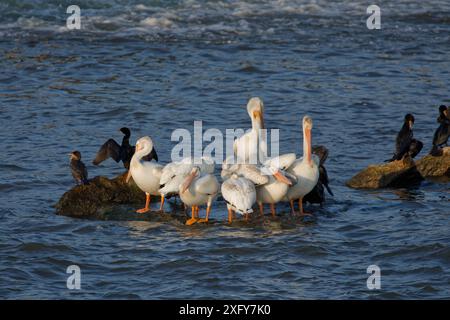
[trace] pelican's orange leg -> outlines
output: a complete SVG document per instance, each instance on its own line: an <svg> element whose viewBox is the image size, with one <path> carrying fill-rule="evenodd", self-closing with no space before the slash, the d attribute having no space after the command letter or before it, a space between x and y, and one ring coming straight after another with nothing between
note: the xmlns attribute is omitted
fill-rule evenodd
<svg viewBox="0 0 450 320"><path fill-rule="evenodd" d="M162 193L161 196L161 198L160 211L164 212L164 209L165 197Z"/></svg>
<svg viewBox="0 0 450 320"><path fill-rule="evenodd" d="M191 219L190 219L186 221L186 225L191 225L197 222L198 220L199 219L195 217L196 213L196 206L192 206L191 209Z"/></svg>
<svg viewBox="0 0 450 320"><path fill-rule="evenodd" d="M272 217L276 217L276 213L275 206L272 202L270 205Z"/></svg>
<svg viewBox="0 0 450 320"><path fill-rule="evenodd" d="M231 208L229 208L228 211L228 223L231 224L233 219L233 212Z"/></svg>
<svg viewBox="0 0 450 320"><path fill-rule="evenodd" d="M290 204L291 210L292 215L295 215L294 200L290 200Z"/></svg>
<svg viewBox="0 0 450 320"><path fill-rule="evenodd" d="M259 203L258 206L259 204L259 209L261 217L262 216L264 216L264 210L263 203Z"/></svg>
<svg viewBox="0 0 450 320"><path fill-rule="evenodd" d="M148 193L146 193L146 203L144 208L136 210L137 213L145 213L149 211L151 209L149 208L150 202L150 194Z"/></svg>
<svg viewBox="0 0 450 320"><path fill-rule="evenodd" d="M199 207L197 206L195 206L195 218L197 218L198 220L199 216Z"/></svg>
<svg viewBox="0 0 450 320"><path fill-rule="evenodd" d="M206 216L205 219L200 219L199 218L198 223L207 223L209 221L209 217L211 209L211 206L207 206L206 212Z"/></svg>
<svg viewBox="0 0 450 320"><path fill-rule="evenodd" d="M303 198L300 198L299 201L299 211L301 216L307 215L311 215L311 213L305 212L303 209Z"/></svg>

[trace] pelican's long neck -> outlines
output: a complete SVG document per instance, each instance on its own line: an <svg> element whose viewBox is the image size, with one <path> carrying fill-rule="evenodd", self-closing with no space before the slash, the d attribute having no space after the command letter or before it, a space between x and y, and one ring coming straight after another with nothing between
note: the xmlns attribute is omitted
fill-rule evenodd
<svg viewBox="0 0 450 320"><path fill-rule="evenodd" d="M251 116L252 126L252 131L255 135L257 138L257 152L258 162L260 163L264 162L267 157L267 138L264 124L263 115L261 111L261 116L259 117L255 117Z"/></svg>
<svg viewBox="0 0 450 320"><path fill-rule="evenodd" d="M131 160L131 164L134 165L136 165L141 164L142 160L142 158L150 153L151 151L152 146L145 144L141 149L135 152Z"/></svg>
<svg viewBox="0 0 450 320"><path fill-rule="evenodd" d="M262 123L262 120L259 118L251 117L252 125L252 130L256 130L263 129L264 127Z"/></svg>
<svg viewBox="0 0 450 320"><path fill-rule="evenodd" d="M303 126L303 158L304 160L305 158L309 165L310 164L312 160L312 156L311 151L312 153L311 146L311 129L306 128L308 127Z"/></svg>

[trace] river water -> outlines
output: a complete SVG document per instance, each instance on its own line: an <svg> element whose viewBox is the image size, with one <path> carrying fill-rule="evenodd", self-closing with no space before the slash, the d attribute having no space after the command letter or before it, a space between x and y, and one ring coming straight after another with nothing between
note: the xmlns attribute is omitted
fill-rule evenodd
<svg viewBox="0 0 450 320"><path fill-rule="evenodd" d="M362 168L389 158L404 115L410 111L416 117L415 136L425 143L423 155L430 149L439 104L450 102L450 5L448 1L377 1L381 9L381 30L367 30L367 1L215 1L79 0L82 30L65 29L66 8L75 1L5 1L0 2L0 147L0 298L54 299L58 298L119 299L217 298L248 299L374 299L450 298L450 197L448 184L423 183L419 188L360 192L346 188L344 182ZM226 208L223 201L216 201L212 212L213 224L188 228L179 220L153 213L141 218L130 209L130 219L82 220L56 215L53 206L73 184L66 153L79 149L91 175L116 176L124 168L110 160L96 168L91 163L99 146L108 138L122 139L117 129L128 125L132 130L132 141L146 134L153 138L162 164L170 160L172 130L179 128L193 129L193 120L202 120L204 129L250 128L245 104L252 95L264 99L266 126L280 129L281 152L302 152L300 120L307 113L314 119L313 143L326 145L330 151L327 167L335 197L328 197L324 208L308 206L316 217L302 222L288 218L289 207L284 204L277 207L281 217L264 224L225 224ZM81 290L66 289L66 267L77 264L81 269ZM381 270L381 290L367 290L367 266L376 264Z"/></svg>

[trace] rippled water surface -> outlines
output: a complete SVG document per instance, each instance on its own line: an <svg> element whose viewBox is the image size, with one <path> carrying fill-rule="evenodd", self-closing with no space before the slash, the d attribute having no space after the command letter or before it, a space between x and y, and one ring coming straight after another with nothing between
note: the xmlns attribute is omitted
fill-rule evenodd
<svg viewBox="0 0 450 320"><path fill-rule="evenodd" d="M339 298L450 298L449 185L426 182L410 190L357 191L346 188L343 183L360 169L389 157L404 114L411 111L416 117L415 136L425 142L424 154L430 148L439 103L450 103L450 6L448 1L382 1L382 30L368 31L365 1L208 1L77 1L82 10L82 31L65 31L66 8L73 1L4 1L0 2L0 147L0 298L189 298L282 299ZM203 128L248 128L250 124L244 106L251 95L264 98L266 123L269 128L280 128L281 152L301 152L300 118L307 113L314 118L313 143L326 145L331 151L327 165L335 197L329 197L324 208L310 207L316 218L303 221L289 219L287 205L277 207L281 217L266 223L225 225L226 207L220 200L213 207L214 222L207 226L186 227L180 219L154 214L138 218L130 206L130 221L117 220L97 221L80 220L55 215L54 204L72 186L67 153L79 149L92 177L98 175L115 176L124 170L111 160L96 168L90 164L99 145L108 138L121 139L117 129L126 125L133 130L132 140L147 134L154 139L162 164L170 161L171 133L175 128L193 129L193 120L203 120ZM82 269L82 291L69 291L66 287L66 267L75 263ZM367 266L377 264L382 272L382 290L370 291L366 288Z"/></svg>

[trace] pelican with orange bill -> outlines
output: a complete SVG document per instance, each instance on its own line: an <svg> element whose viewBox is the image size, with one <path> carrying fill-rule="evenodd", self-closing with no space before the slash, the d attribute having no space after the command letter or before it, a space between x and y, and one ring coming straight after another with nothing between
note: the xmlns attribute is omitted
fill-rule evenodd
<svg viewBox="0 0 450 320"><path fill-rule="evenodd" d="M212 203L216 198L220 188L219 182L213 174L207 173L202 173L199 166L194 166L184 180L180 187L179 194L180 198L185 205L191 208L191 218L186 221L186 225L192 225L196 223L205 223L209 221ZM206 204L206 216L203 220L198 217L199 212L199 207Z"/></svg>
<svg viewBox="0 0 450 320"><path fill-rule="evenodd" d="M291 153L267 159L261 169L268 177L268 181L267 183L256 187L256 201L259 207L260 215L264 215L264 204L268 204L270 205L272 217L276 217L276 212L275 205L284 198L289 188L293 183L292 179L288 177L285 171L295 160L296 156L294 153Z"/></svg>
<svg viewBox="0 0 450 320"><path fill-rule="evenodd" d="M252 97L247 104L247 111L252 123L252 127L251 130L235 140L233 147L234 149L234 154L245 163L255 164L256 165L264 162L267 154L267 146L264 119L264 105L262 100L257 97Z"/></svg>
<svg viewBox="0 0 450 320"><path fill-rule="evenodd" d="M130 168L127 175L126 182L128 183L131 177L132 177L137 186L146 193L146 203L144 208L136 210L139 213L145 213L150 211L150 203L152 195L156 195L161 197L160 211L163 211L164 201L164 196L159 192L160 182L163 166L153 162L144 161L143 158L144 157L152 152L154 144L151 138L146 136L139 139L136 143L135 152L130 162Z"/></svg>
<svg viewBox="0 0 450 320"><path fill-rule="evenodd" d="M297 178L297 182L290 187L286 195L286 200L290 203L292 214L295 214L294 205L294 201L298 199L299 211L300 215L308 214L303 211L303 197L307 195L317 184L319 177L319 168L320 160L317 155L312 154L312 133L313 121L309 116L305 116L302 121L303 133L303 157L295 160L295 162L288 168L287 172L293 175Z"/></svg>

